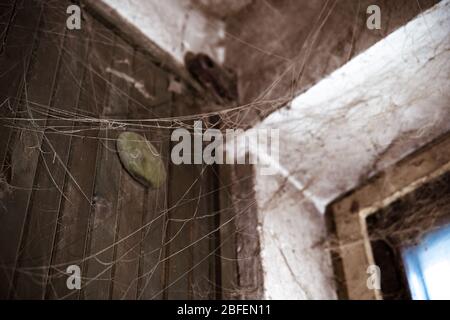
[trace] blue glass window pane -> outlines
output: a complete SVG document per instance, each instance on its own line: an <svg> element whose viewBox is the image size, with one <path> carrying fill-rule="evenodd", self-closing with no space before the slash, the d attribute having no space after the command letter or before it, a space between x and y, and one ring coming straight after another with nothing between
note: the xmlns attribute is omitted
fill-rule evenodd
<svg viewBox="0 0 450 320"><path fill-rule="evenodd" d="M406 248L402 254L408 281L413 300L450 300L450 226L449 226L427 234L418 245Z"/></svg>

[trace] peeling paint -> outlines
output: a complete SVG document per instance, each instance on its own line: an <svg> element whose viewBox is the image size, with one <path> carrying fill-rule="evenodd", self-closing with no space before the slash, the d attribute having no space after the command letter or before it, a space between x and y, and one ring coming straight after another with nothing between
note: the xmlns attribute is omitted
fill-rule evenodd
<svg viewBox="0 0 450 320"><path fill-rule="evenodd" d="M153 100L156 98L148 92L143 82L137 80L123 72L118 71L108 67L107 69L106 67L106 72L114 75L119 78L124 80L130 84L137 90L147 99Z"/></svg>

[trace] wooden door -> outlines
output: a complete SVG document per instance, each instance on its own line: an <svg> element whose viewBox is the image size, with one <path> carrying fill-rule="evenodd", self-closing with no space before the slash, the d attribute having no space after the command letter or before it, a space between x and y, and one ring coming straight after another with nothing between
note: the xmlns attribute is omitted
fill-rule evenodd
<svg viewBox="0 0 450 320"><path fill-rule="evenodd" d="M84 8L81 30L69 30L66 25L68 1L0 0L0 24L3 31L0 64L0 299L159 299L166 298L201 299L221 297L220 280L220 242L218 237L217 174L211 167L199 165L174 166L170 162L170 132L177 125L170 119L183 113L184 97L176 97L168 90L170 74L136 44L130 43L110 26L106 27L101 18L94 16ZM118 134L126 130L141 133L158 149L169 176L164 186L156 190L146 188L134 180L123 168L117 154L115 145ZM67 287L68 267L74 265L81 269L81 290Z"/></svg>

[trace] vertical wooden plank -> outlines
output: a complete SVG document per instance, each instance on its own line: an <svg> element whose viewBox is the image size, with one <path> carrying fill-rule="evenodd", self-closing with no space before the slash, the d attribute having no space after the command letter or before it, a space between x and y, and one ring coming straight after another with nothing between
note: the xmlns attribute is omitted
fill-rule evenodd
<svg viewBox="0 0 450 320"><path fill-rule="evenodd" d="M238 277L239 299L261 299L263 296L263 276L262 265L260 255L260 246L257 229L254 227L258 224L258 219L255 198L255 192L253 188L253 173L254 167L251 165L236 165L231 167L232 173L232 193L233 209L235 213L236 237L236 242L239 248L236 253L237 257L238 273Z"/></svg>
<svg viewBox="0 0 450 320"><path fill-rule="evenodd" d="M170 187L168 197L168 220L166 260L165 290L164 297L168 299L192 299L193 295L192 289L193 265L192 227L196 212L196 207L197 203L194 199L195 195L195 169L193 165L189 164L176 165L171 162L169 165L169 183ZM174 110L173 115L181 116L193 110L189 107L195 105L195 101L192 98L184 96L176 96L174 99ZM194 125L191 121L189 125Z"/></svg>
<svg viewBox="0 0 450 320"><path fill-rule="evenodd" d="M170 299L192 299L191 284L192 273L191 269L193 264L192 247L188 247L191 243L191 230L192 220L195 209L191 200L193 193L191 189L193 178L193 171L191 165L170 165L170 176L169 185L171 186L169 194L169 208L168 235L166 240L168 249L167 252L167 271L165 287L165 298Z"/></svg>
<svg viewBox="0 0 450 320"><path fill-rule="evenodd" d="M120 40L113 46L115 36L92 19L88 31L94 33L93 48L87 66L85 60L74 57L84 51L76 40L85 39L81 34L67 37L60 70L55 81L49 81L48 76L55 73L58 59L51 51L47 59L43 49L37 67L47 66L49 71L37 76L27 92L28 101L35 102L45 116L47 106L74 114L80 110L102 115L100 143L96 140L97 132L95 128L72 136L50 129L56 127L72 128L80 123L51 118L47 121L32 123L32 126L50 127L46 134L30 131L31 141L35 142L31 157L36 160L26 163L24 154L31 148L24 132L14 140L14 153L21 161L14 172L30 170L20 182L29 188L20 193L20 204L12 197L9 206L23 208L22 228L29 201L28 220L25 229L13 296L17 298L51 298L72 297L65 284L67 265L83 261L83 298L98 299L119 298L161 298L164 288L168 288L166 298L200 298L213 297L214 267L214 239L206 235L214 228L210 195L210 170L201 165L172 167L171 180L175 186L169 200L174 205L170 213L171 221L166 235L167 218L168 185L158 190L146 190L123 171L117 157L115 143L118 131L110 129L112 119L127 114L127 103L132 99L128 116L135 119L166 117L172 114L167 75L142 55L133 73L129 68L130 57L128 50L129 46ZM170 153L170 131L158 128L150 129L144 124L133 126L155 144L168 164ZM37 114L25 104L20 108L24 117ZM64 32L52 30L54 48ZM50 100L53 82L57 83L54 101ZM95 206L91 207L90 196L94 190ZM129 97L128 88L130 84L135 88ZM53 6L55 10L65 9L64 5ZM57 14L65 21L64 10ZM83 79L82 72L83 66L88 68ZM164 254L167 243L167 253L167 267ZM36 170L35 185L31 184ZM142 232L133 233L145 225ZM184 101L180 100L180 107L184 108ZM14 234L21 239L21 231ZM110 63L114 50L114 62ZM95 185L91 181L96 174ZM128 76L132 74L134 82Z"/></svg>
<svg viewBox="0 0 450 320"><path fill-rule="evenodd" d="M192 298L197 300L210 299L216 298L216 271L220 272L220 266L216 264L216 255L220 255L220 248L216 246L216 241L217 232L214 231L216 214L219 214L215 202L219 199L216 199L215 170L214 172L215 165L203 164L191 166L194 172L193 183L193 198L195 211L192 223L192 235L193 265L191 285ZM211 120L215 119L210 119L203 121L203 132L214 124Z"/></svg>
<svg viewBox="0 0 450 320"><path fill-rule="evenodd" d="M67 121L56 118L50 118L47 122L48 128L43 137L42 152L38 164L35 182L36 191L33 193L28 212L29 215L24 236L16 274L15 285L12 293L14 298L42 299L45 295L45 291L59 216L61 201L64 196L63 189L67 172L67 163L71 139L70 135L61 134L58 130L52 129L63 127L70 129L73 125L73 121ZM69 111L76 110L78 104L82 74L84 68L81 56L83 56L86 49L86 43L79 32L74 32L65 40L59 73L53 108L62 111ZM55 7L55 10L61 10L66 7Z"/></svg>
<svg viewBox="0 0 450 320"><path fill-rule="evenodd" d="M94 180L95 175L98 145L98 124L94 123L76 122L74 128L76 133L72 137L68 166L69 176L64 187L64 193L66 197L62 199L62 203L60 216L53 253L50 276L47 289L47 299L75 299L79 297L79 291L68 289L66 282L68 276L66 272L68 266L75 265L82 267L92 204ZM96 56L88 53L97 44L90 34L82 34L89 43L88 50L84 56L80 57L85 67L81 89L79 105L80 116L95 114L97 109L93 98L95 90L99 95L99 91L104 92L104 88L98 82L92 83L91 67L97 64Z"/></svg>
<svg viewBox="0 0 450 320"><path fill-rule="evenodd" d="M114 237L116 220L115 214L117 191L120 175L113 170L110 176L108 171L117 167L112 150L114 143L108 129L108 123L103 124L100 122L95 125L99 128L95 175L91 177L93 181L93 196L88 228L83 257L82 272L82 289L78 297L82 299L109 299L109 286L110 274L106 273L111 269L103 270L102 260L108 261L112 250L105 250L109 243L108 238ZM90 16L86 16L86 23L90 31L91 45L89 56L89 67L86 77L86 86L91 90L88 97L91 111L99 120L106 119L104 113L114 104L109 96L110 84L114 86L114 80L107 71L112 63L116 39L115 35ZM112 193L108 194L108 187L110 183ZM109 280L103 281L103 277Z"/></svg>
<svg viewBox="0 0 450 320"><path fill-rule="evenodd" d="M165 267L164 258L166 237L167 205L167 190L169 186L166 179L166 183L156 190L146 189L146 206L144 211L142 239L140 269L140 279L138 295L138 299L146 300L153 299L162 299L164 290L164 275ZM165 164L166 172L168 172L170 138L167 130L162 129L158 132L153 132L146 135L148 140L152 142L160 153Z"/></svg>
<svg viewBox="0 0 450 320"><path fill-rule="evenodd" d="M212 299L216 298L215 291L215 258L217 251L214 240L216 235L213 231L215 226L214 223L215 214L219 214L214 209L214 187L212 181L214 177L213 167L209 165L204 164L202 165L194 165L194 181L193 198L195 211L192 226L192 243L195 243L192 248L193 252L193 273L191 287L193 298L197 300Z"/></svg>
<svg viewBox="0 0 450 320"><path fill-rule="evenodd" d="M16 262L27 210L33 185L42 139L40 128L44 123L29 121L18 121L17 125L23 127L11 140L10 146L11 152L9 159L10 178L8 192L3 193L3 197L0 201L0 264L4 267L0 275L0 298L6 298L12 282L12 277ZM39 29L35 52L33 53L35 61L28 72L25 88L26 95L22 92L22 97L26 103L20 103L18 117L30 119L43 117L34 110L30 108L38 105L42 106L42 113L46 113L50 104L60 55L63 37L53 36L65 31L62 23L56 23L56 18L49 9L45 6ZM49 26L48 20L53 20L53 26Z"/></svg>
<svg viewBox="0 0 450 320"><path fill-rule="evenodd" d="M144 198L145 192L144 187L137 182L127 173L123 172L121 178L119 195L118 218L118 234L117 241L121 241L117 245L114 266L112 299L136 299L137 295L138 271L139 265L141 233L137 232L141 226L144 206Z"/></svg>
<svg viewBox="0 0 450 320"><path fill-rule="evenodd" d="M121 172L117 169L121 167L114 151L115 145L114 141L115 137L114 132L107 134L103 131L100 135L101 143L98 150L94 195L94 208L92 214L90 225L88 247L86 251L85 266L83 267L84 281L82 296L83 299L99 299L104 300L110 298L110 290L112 278L112 269L114 257L114 244L116 231L117 215L117 199L119 191L120 176Z"/></svg>
<svg viewBox="0 0 450 320"><path fill-rule="evenodd" d="M122 170L118 200L118 220L116 240L115 255L113 275L112 299L136 299L137 293L138 273L140 250L140 241L141 241L139 229L141 226L144 207L144 202L145 188L137 182L120 166L119 170ZM126 76L138 81L139 76L135 71L135 65L141 63L136 61L136 57L134 55L127 58L130 64L126 70L122 70ZM135 85L131 85L129 89L128 114L128 118L134 118L129 112L133 107L137 98ZM145 82L143 87L145 90Z"/></svg>
<svg viewBox="0 0 450 320"><path fill-rule="evenodd" d="M166 179L165 184L158 189L146 189L144 201L145 205L142 223L143 229L141 235L141 245L139 274L138 299L161 299L163 295L164 277L164 249L167 209L167 192L168 184ZM135 62L135 76L143 81L145 87L153 97L145 100L140 92L135 94L136 101L132 110L137 114L143 114L145 119L155 119L169 117L171 113L171 96L168 90L168 77L166 73L151 63L150 58L146 55L139 53ZM143 123L153 128L143 127L146 137L160 153L162 160L165 164L166 172L168 171L170 138L170 130L164 127L167 123L159 122Z"/></svg>
<svg viewBox="0 0 450 320"><path fill-rule="evenodd" d="M6 125L12 121L3 121L2 118L11 118L15 116L19 99L21 94L24 83L24 75L27 71L31 56L31 52L38 27L41 10L41 6L34 1L18 0L3 0L1 4L2 9L7 9L2 12L1 21L4 31L0 40L0 147L0 168L3 167L11 133L11 127Z"/></svg>
<svg viewBox="0 0 450 320"><path fill-rule="evenodd" d="M93 178L95 175L98 143L96 139L99 131L95 129L85 131L78 136L72 138L71 153L68 168L72 178L68 178L64 189L64 193L67 197L63 202L61 210L61 214L51 267L52 271L47 290L47 298L54 299L68 298L73 299L78 298L78 292L67 288L66 281L68 276L66 272L68 266L73 265L82 266L90 215L93 192Z"/></svg>
<svg viewBox="0 0 450 320"><path fill-rule="evenodd" d="M215 176L213 167L202 164L175 165L170 164L169 217L168 234L167 238L168 248L166 256L167 262L166 288L165 297L171 299L211 299L221 295L216 295L216 284L217 276L216 272L220 272L220 266L216 265L216 253L220 254L216 241L217 235L214 231L217 223L215 214L218 210L216 203L218 196L216 192L217 186L213 183ZM191 112L197 107L197 101L189 96L176 97L174 114L178 116ZM203 129L207 128L203 124Z"/></svg>
<svg viewBox="0 0 450 320"><path fill-rule="evenodd" d="M238 281L237 274L238 270L237 265L236 232L236 228L234 219L237 212L233 211L232 194L231 166L226 165L218 166L219 174L219 182L220 188L219 192L220 210L220 216L219 221L220 225L221 265L221 286L222 298L226 300L237 299L239 296L237 291L238 285ZM237 180L235 183L239 183Z"/></svg>
<svg viewBox="0 0 450 320"><path fill-rule="evenodd" d="M95 178L94 197L94 206L90 226L90 232L85 264L83 271L85 278L82 299L99 299L103 300L111 298L116 235L117 231L117 211L120 182L122 171L115 144L118 132L117 130L110 130L108 120L112 120L112 114L125 114L128 106L128 87L129 83L117 74L110 72L111 68L119 72L128 72L129 66L123 59L124 55L131 60L131 54L124 51L124 43L114 35L94 21L96 30L101 29L103 35L106 39L98 39L95 53L98 65L93 68L101 77L96 80L104 83L105 79L110 82L105 88L107 96L107 100L102 111L102 118L105 122L105 126L101 128L100 141L97 158L97 173ZM114 38L114 47L110 42Z"/></svg>
<svg viewBox="0 0 450 320"><path fill-rule="evenodd" d="M220 194L222 186L220 176L220 167L217 163L210 167L211 172L209 181L210 189L210 201L212 208L213 217L211 219L211 223L213 232L210 244L211 247L214 252L214 268L211 269L211 280L214 286L214 299L220 300L224 299L222 280L222 258L223 260L222 252L223 242L221 231L223 225L221 222L221 203ZM229 234L225 237L225 241L230 239L229 238L233 236Z"/></svg>

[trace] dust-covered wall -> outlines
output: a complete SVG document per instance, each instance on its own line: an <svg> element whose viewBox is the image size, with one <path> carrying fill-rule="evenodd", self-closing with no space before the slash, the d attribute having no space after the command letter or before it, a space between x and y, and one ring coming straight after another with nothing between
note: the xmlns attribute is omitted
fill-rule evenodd
<svg viewBox="0 0 450 320"><path fill-rule="evenodd" d="M82 4L97 12L105 20L120 34L152 54L155 58L155 62L174 73L197 90L202 91L199 86L188 73L184 64L184 58L187 52L205 53L221 64L225 58L225 48L223 44L225 24L219 18L204 12L194 0L166 0L162 1L152 0L82 0Z"/></svg>
<svg viewBox="0 0 450 320"><path fill-rule="evenodd" d="M240 114L241 125L248 127L278 108L366 49L437 2L436 0L420 0L416 1L406 0L330 0L299 1L279 0L255 0L236 15L228 17L226 21L226 65L238 72L241 103L251 105ZM368 6L376 4L381 8L381 30L368 30L366 23Z"/></svg>
<svg viewBox="0 0 450 320"><path fill-rule="evenodd" d="M220 21L199 11L193 2L189 0L167 0L163 1L143 0L122 1L118 0L102 0L112 8L116 10L145 34L150 39L163 49L172 55L176 61L182 64L184 60L184 56L187 51L200 52L204 52L210 55L219 61L223 61L223 48L219 48L219 43L223 35L222 31L223 25Z"/></svg>
<svg viewBox="0 0 450 320"><path fill-rule="evenodd" d="M448 114L442 102L448 101L439 91L429 95L430 88L440 88L446 84L445 79L433 76L431 71L446 70L438 64L447 53L436 54L443 48L434 43L434 28L420 29L428 38L410 42L391 42L380 51L370 49L371 54L364 53L342 69L312 88L319 81L435 3L435 0L319 1L267 1L257 0L228 14L220 15L209 7L214 1L169 0L161 2L137 0L129 1L125 4L116 0L103 0L175 61L176 67L181 68L184 55L187 51L204 52L236 71L239 76L241 110L240 119L232 124L249 127L283 105L290 105L269 117L261 126L282 128L282 159L283 174L273 177L256 175L255 183L265 298L312 299L335 298L332 273L326 246L326 237L322 214L326 205L341 193L347 191L387 165L391 164L445 130ZM382 30L367 30L366 24L368 4L378 4L382 11ZM413 56L419 53L431 60L429 64ZM417 76L418 72L424 73L422 79ZM440 10L448 12L448 6ZM435 26L440 30L446 26Z"/></svg>
<svg viewBox="0 0 450 320"><path fill-rule="evenodd" d="M261 123L246 133L251 134L258 129L280 129L280 150L279 161L272 159L277 175L266 176L256 172L255 183L265 297L279 299L326 299L335 298L334 281L327 244L323 214L327 205L343 194L358 186L372 176L450 130L450 64L450 0L445 0L390 35L294 99L291 104L272 114ZM268 158L261 150L254 149L261 159Z"/></svg>

